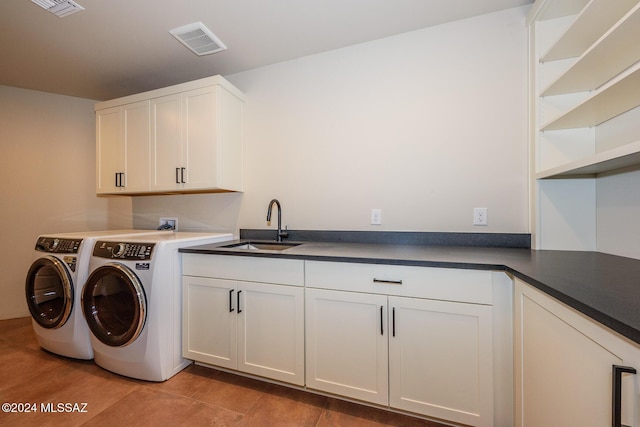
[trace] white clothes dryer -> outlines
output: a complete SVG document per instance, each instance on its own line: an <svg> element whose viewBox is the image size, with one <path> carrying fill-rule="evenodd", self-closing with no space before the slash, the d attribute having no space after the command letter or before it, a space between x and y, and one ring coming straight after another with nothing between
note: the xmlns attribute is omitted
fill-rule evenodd
<svg viewBox="0 0 640 427"><path fill-rule="evenodd" d="M93 352L90 342L89 330L82 314L80 302L82 288L88 276L89 264L94 244L98 238L166 233L172 232L153 230L111 230L102 231L48 234L39 236L36 242L34 260L28 271L25 284L26 301L31 314L34 331L39 344L44 349L56 354L72 358L89 360L93 358Z"/></svg>
<svg viewBox="0 0 640 427"><path fill-rule="evenodd" d="M178 232L170 235L142 236L123 240L115 239L101 239L96 242L90 264L90 273L82 293L82 304L84 316L90 328L95 363L105 369L124 376L150 381L165 381L192 363L182 357L181 350L181 291L182 255L178 249L186 247L232 240L234 236L224 233L188 233Z"/></svg>

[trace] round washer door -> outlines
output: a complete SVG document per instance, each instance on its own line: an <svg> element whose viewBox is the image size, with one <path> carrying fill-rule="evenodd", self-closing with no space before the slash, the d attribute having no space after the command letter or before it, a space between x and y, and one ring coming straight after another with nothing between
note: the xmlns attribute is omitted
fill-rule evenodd
<svg viewBox="0 0 640 427"><path fill-rule="evenodd" d="M50 329L55 329L63 326L70 316L73 305L73 285L71 277L63 262L54 256L45 256L34 261L27 274L25 286L26 297L29 310L33 318L40 326Z"/></svg>
<svg viewBox="0 0 640 427"><path fill-rule="evenodd" d="M142 285L135 273L125 266L117 263L110 263L95 269L88 278L82 293L82 306L85 318L91 331L97 339L109 346L125 346L133 342L141 334L146 318L146 299Z"/></svg>

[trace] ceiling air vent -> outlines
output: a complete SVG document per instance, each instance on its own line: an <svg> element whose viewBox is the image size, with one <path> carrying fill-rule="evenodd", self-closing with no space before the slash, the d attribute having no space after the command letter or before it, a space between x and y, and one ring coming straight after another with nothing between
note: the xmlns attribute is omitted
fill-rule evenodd
<svg viewBox="0 0 640 427"><path fill-rule="evenodd" d="M61 18L82 10L84 10L84 8L78 4L70 0L30 0L39 6Z"/></svg>
<svg viewBox="0 0 640 427"><path fill-rule="evenodd" d="M197 55L202 56L226 50L228 48L201 22L196 22L169 31L174 37Z"/></svg>

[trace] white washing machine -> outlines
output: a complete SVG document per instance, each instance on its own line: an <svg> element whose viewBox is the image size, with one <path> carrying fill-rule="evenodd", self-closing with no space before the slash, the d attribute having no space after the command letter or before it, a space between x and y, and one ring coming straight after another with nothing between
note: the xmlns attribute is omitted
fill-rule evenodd
<svg viewBox="0 0 640 427"><path fill-rule="evenodd" d="M96 242L90 264L90 273L82 293L82 304L84 316L90 328L95 363L105 369L124 376L150 381L165 381L192 363L181 356L181 287L182 255L178 250L184 247L233 240L232 234L190 233L177 232L172 235L143 236L123 239L101 239Z"/></svg>
<svg viewBox="0 0 640 427"><path fill-rule="evenodd" d="M80 303L82 287L88 276L89 263L95 241L99 238L119 236L146 235L172 232L153 230L113 230L105 231L48 234L39 236L35 246L35 256L27 274L25 288L27 304L32 317L33 328L39 344L42 348L59 355L80 359L92 359L93 355L88 327L83 316Z"/></svg>

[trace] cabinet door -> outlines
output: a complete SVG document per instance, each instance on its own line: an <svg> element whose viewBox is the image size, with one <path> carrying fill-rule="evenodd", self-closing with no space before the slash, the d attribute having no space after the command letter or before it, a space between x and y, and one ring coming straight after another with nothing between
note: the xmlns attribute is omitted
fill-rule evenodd
<svg viewBox="0 0 640 427"><path fill-rule="evenodd" d="M237 311L235 293L237 289L236 283L226 280L187 276L183 276L183 357L209 364L231 369L236 369L237 353Z"/></svg>
<svg viewBox="0 0 640 427"><path fill-rule="evenodd" d="M182 153L184 172L184 189L191 189L214 188L218 186L219 163L218 145L217 94L217 86L211 86L183 93L181 98L182 106Z"/></svg>
<svg viewBox="0 0 640 427"><path fill-rule="evenodd" d="M303 287L240 282L241 292L237 298L238 326L238 370L257 375L302 386L304 382L304 293Z"/></svg>
<svg viewBox="0 0 640 427"><path fill-rule="evenodd" d="M181 182L186 180L182 156L182 123L181 100L179 93L151 100L151 188L156 191L171 190L182 188Z"/></svg>
<svg viewBox="0 0 640 427"><path fill-rule="evenodd" d="M390 406L469 425L489 427L493 425L492 306L389 296L390 335L389 349Z"/></svg>
<svg viewBox="0 0 640 427"><path fill-rule="evenodd" d="M96 111L96 190L98 194L118 192L123 191L117 185L118 173L125 173L124 156L125 158L122 124L122 111L121 107L115 107Z"/></svg>
<svg viewBox="0 0 640 427"><path fill-rule="evenodd" d="M149 191L150 179L150 106L149 101L144 101L136 103L129 104L122 107L122 113L124 133L125 157L124 192L142 192Z"/></svg>
<svg viewBox="0 0 640 427"><path fill-rule="evenodd" d="M388 405L388 346L387 323L387 297L383 295L356 293L307 288L306 292L307 364L306 369L307 387L375 403L383 405Z"/></svg>
<svg viewBox="0 0 640 427"><path fill-rule="evenodd" d="M588 327L590 322L547 297L516 281L515 319L516 343L515 349L516 407L516 426L523 427L547 426L552 427L576 426L593 427L612 425L612 365L625 365L629 363L618 349L598 338L581 325L585 321ZM637 403L626 401L634 396L633 384L638 381L635 375L627 374L622 376L624 402L622 424L638 426L633 414ZM596 326L596 332L602 332L601 328Z"/></svg>

